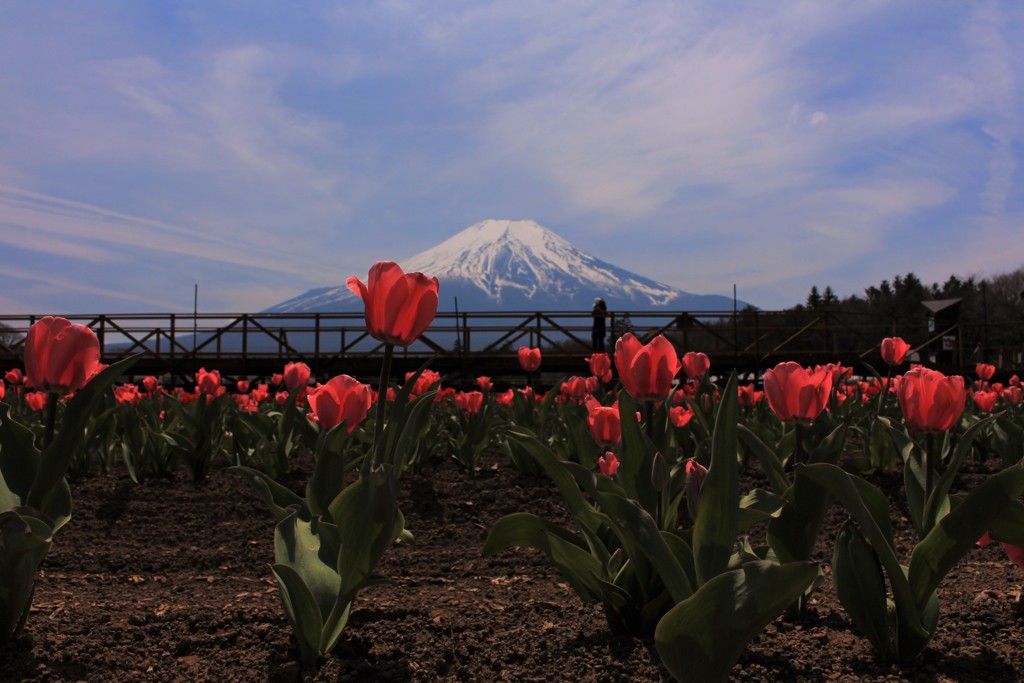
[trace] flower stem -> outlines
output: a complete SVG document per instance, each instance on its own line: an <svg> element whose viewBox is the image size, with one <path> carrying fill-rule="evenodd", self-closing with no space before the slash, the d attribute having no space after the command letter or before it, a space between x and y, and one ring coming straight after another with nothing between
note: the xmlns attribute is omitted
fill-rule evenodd
<svg viewBox="0 0 1024 683"><path fill-rule="evenodd" d="M42 446L42 450L45 450L52 442L55 430L59 396L53 392L47 392L47 409L45 421L45 428Z"/></svg>
<svg viewBox="0 0 1024 683"><path fill-rule="evenodd" d="M796 423L794 426L794 440L793 465L804 464L805 456L803 445L803 425Z"/></svg>
<svg viewBox="0 0 1024 683"><path fill-rule="evenodd" d="M644 408L645 430L652 443L655 443L654 424L654 420L655 404L653 400L644 400Z"/></svg>
<svg viewBox="0 0 1024 683"><path fill-rule="evenodd" d="M884 385L881 386L879 392L879 398L877 404L876 414L881 415L883 408L885 396L888 392L892 380L893 368L890 364L888 370L886 380Z"/></svg>
<svg viewBox="0 0 1024 683"><path fill-rule="evenodd" d="M936 434L931 432L927 432L925 437L926 441L925 460L925 467L924 500L926 509L934 486L935 456L935 450Z"/></svg>
<svg viewBox="0 0 1024 683"><path fill-rule="evenodd" d="M378 387L376 425L375 423L374 437L369 454L364 460L361 469L361 473L364 477L371 472L376 460L378 449L382 447L385 421L387 397L392 361L394 353L394 345L385 341L384 351Z"/></svg>

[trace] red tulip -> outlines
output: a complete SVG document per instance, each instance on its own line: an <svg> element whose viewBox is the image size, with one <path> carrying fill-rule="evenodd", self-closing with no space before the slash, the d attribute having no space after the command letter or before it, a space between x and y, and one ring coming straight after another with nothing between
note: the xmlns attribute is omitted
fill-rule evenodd
<svg viewBox="0 0 1024 683"><path fill-rule="evenodd" d="M345 420L348 433L352 433L367 416L372 400L373 391L371 387L347 375L340 375L333 378L310 394L307 399L312 413L323 431L328 431Z"/></svg>
<svg viewBox="0 0 1024 683"><path fill-rule="evenodd" d="M493 383L490 377L486 376L481 376L476 378L476 383L482 392L489 392L493 387Z"/></svg>
<svg viewBox="0 0 1024 683"><path fill-rule="evenodd" d="M688 378L692 380L698 379L704 376L708 371L710 367L710 361L707 355L701 352L687 352L681 359L683 369Z"/></svg>
<svg viewBox="0 0 1024 683"><path fill-rule="evenodd" d="M915 366L901 377L897 386L897 395L907 426L914 430L947 431L963 412L966 400L966 392L963 378L959 376L946 376L940 372L919 366Z"/></svg>
<svg viewBox="0 0 1024 683"><path fill-rule="evenodd" d="M907 353L911 348L909 343L898 337L882 339L880 350L882 358L887 364L895 366L900 365L904 360Z"/></svg>
<svg viewBox="0 0 1024 683"><path fill-rule="evenodd" d="M607 353L598 352L585 359L588 362L591 374L605 382L610 382L612 378L612 364L611 359Z"/></svg>
<svg viewBox="0 0 1024 683"><path fill-rule="evenodd" d="M1011 406L1015 406L1021 403L1024 398L1024 390L1019 386L1011 386L1006 388L1000 393L1005 403Z"/></svg>
<svg viewBox="0 0 1024 683"><path fill-rule="evenodd" d="M429 369L425 369L420 374L413 385L410 391L410 397L414 397L426 393L440 383L442 379L440 373ZM405 375L405 381L410 380L416 373L410 372Z"/></svg>
<svg viewBox="0 0 1024 683"><path fill-rule="evenodd" d="M454 394L454 399L457 406L464 412L468 414L476 414L481 411L483 404L483 394L479 391L471 391L467 392L461 392Z"/></svg>
<svg viewBox="0 0 1024 683"><path fill-rule="evenodd" d="M236 385L237 389L237 393L242 394L247 394L250 389L250 382L245 380L238 380Z"/></svg>
<svg viewBox="0 0 1024 683"><path fill-rule="evenodd" d="M738 402L740 406L747 407L752 407L758 404L764 397L764 393L756 390L756 387L752 384L747 385L742 385L738 386Z"/></svg>
<svg viewBox="0 0 1024 683"><path fill-rule="evenodd" d="M590 393L586 379L579 376L573 376L568 378L560 385L559 390L562 395L577 402L583 401Z"/></svg>
<svg viewBox="0 0 1024 683"><path fill-rule="evenodd" d="M519 362L523 370L530 372L537 370L540 366L541 362L541 352L540 348L529 348L524 346L519 348L517 351Z"/></svg>
<svg viewBox="0 0 1024 683"><path fill-rule="evenodd" d="M4 378L7 384L14 385L20 385L23 381L23 376L22 372L19 368L15 368L6 372Z"/></svg>
<svg viewBox="0 0 1024 683"><path fill-rule="evenodd" d="M41 411L46 408L48 401L48 393L41 391L29 392L24 395L24 397L29 408L34 411Z"/></svg>
<svg viewBox="0 0 1024 683"><path fill-rule="evenodd" d="M764 393L772 409L783 422L808 424L814 421L826 406L832 388L833 378L833 368L825 366L809 371L796 362L784 362L765 372L764 380Z"/></svg>
<svg viewBox="0 0 1024 683"><path fill-rule="evenodd" d="M274 373L271 378L271 384L276 385L281 385L283 382L283 373Z"/></svg>
<svg viewBox="0 0 1024 683"><path fill-rule="evenodd" d="M694 416L694 412L691 408L682 406L674 406L669 409L669 418L672 425L677 428L681 428L686 426Z"/></svg>
<svg viewBox="0 0 1024 683"><path fill-rule="evenodd" d="M598 462L602 475L610 477L615 474L619 466L619 461L614 453L609 451L602 457L600 457Z"/></svg>
<svg viewBox="0 0 1024 683"><path fill-rule="evenodd" d="M981 380L985 381L989 381L995 373L996 369L994 365L982 363L978 363L976 366L976 373Z"/></svg>
<svg viewBox="0 0 1024 683"><path fill-rule="evenodd" d="M133 384L124 384L114 388L115 400L120 404L129 404L134 406L138 405L142 396L138 389L137 385Z"/></svg>
<svg viewBox="0 0 1024 683"><path fill-rule="evenodd" d="M630 333L627 333L616 342L614 357L616 368L623 386L629 394L638 400L662 400L667 397L671 390L673 380L680 369L681 364L672 343L663 335L659 335L645 346Z"/></svg>
<svg viewBox="0 0 1024 683"><path fill-rule="evenodd" d="M615 446L621 439L621 424L620 415L617 403L612 406L604 406L592 396L585 401L588 413L587 422L592 436L597 444L606 449Z"/></svg>
<svg viewBox="0 0 1024 683"><path fill-rule="evenodd" d="M302 362L293 362L285 365L282 377L283 382L288 391L293 391L298 388L307 385L311 375L311 371L308 365Z"/></svg>
<svg viewBox="0 0 1024 683"><path fill-rule="evenodd" d="M206 394L215 395L219 392L221 379L219 371L208 371L202 368L195 375L196 386L197 392Z"/></svg>
<svg viewBox="0 0 1024 683"><path fill-rule="evenodd" d="M405 274L397 264L392 262L377 262L369 271L368 284L364 284L355 277L347 278L348 289L361 297L364 303L366 327L370 335L381 341L399 346L409 346L425 331L435 317L438 303L438 280L417 272Z"/></svg>
<svg viewBox="0 0 1024 683"><path fill-rule="evenodd" d="M999 393L995 391L977 391L972 394L972 397L978 409L984 412L991 412L994 410L997 400L999 397Z"/></svg>
<svg viewBox="0 0 1024 683"><path fill-rule="evenodd" d="M4 399L6 394L6 386L2 380L0 380L0 400Z"/></svg>
<svg viewBox="0 0 1024 683"><path fill-rule="evenodd" d="M100 347L98 339L93 331L86 326L72 323L64 318L47 316L39 320L31 326L25 339L25 375L29 384L38 390L63 394L75 391L85 385L99 363Z"/></svg>
<svg viewBox="0 0 1024 683"><path fill-rule="evenodd" d="M249 395L252 400L256 405L269 398L269 384L257 384L256 388L251 391Z"/></svg>
<svg viewBox="0 0 1024 683"><path fill-rule="evenodd" d="M142 381L143 387L148 394L154 394L158 390L160 386L159 381L156 377L152 376L145 376Z"/></svg>

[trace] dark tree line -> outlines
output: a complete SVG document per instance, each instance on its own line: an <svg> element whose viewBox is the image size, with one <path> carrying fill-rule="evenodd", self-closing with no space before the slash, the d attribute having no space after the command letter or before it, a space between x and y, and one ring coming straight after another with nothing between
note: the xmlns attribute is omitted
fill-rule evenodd
<svg viewBox="0 0 1024 683"><path fill-rule="evenodd" d="M921 344L933 336L941 333L950 319L959 324L960 344L964 351L964 363L1002 359L1003 364L1020 363L1015 355L1024 347L1024 266L1013 271L986 277L951 275L945 282L925 284L913 271L865 288L863 295L854 295L841 299L827 285L822 291L816 286L812 287L805 302L790 309L794 314L828 313L847 321L879 340L886 336L902 336L913 344ZM936 309L942 310L929 327L929 316ZM931 309L924 302L932 302Z"/></svg>

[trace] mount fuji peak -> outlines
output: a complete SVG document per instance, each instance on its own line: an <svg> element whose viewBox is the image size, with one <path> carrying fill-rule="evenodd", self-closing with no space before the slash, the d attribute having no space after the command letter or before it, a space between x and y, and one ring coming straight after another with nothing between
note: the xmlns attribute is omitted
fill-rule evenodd
<svg viewBox="0 0 1024 683"><path fill-rule="evenodd" d="M422 272L438 278L440 285L439 310L453 310L457 301L459 310L553 311L588 310L596 297L602 297L612 310L641 310L664 309L696 311L731 310L733 299L724 296L691 294L620 268L588 254L565 239L531 220L490 220L474 224L434 247L401 262L405 272ZM361 310L362 302L343 285L312 290L270 308L267 312L315 312Z"/></svg>

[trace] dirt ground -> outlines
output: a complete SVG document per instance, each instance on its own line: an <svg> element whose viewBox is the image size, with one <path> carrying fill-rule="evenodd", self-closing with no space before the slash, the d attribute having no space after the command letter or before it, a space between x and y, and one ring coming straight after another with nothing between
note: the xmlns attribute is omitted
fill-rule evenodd
<svg viewBox="0 0 1024 683"><path fill-rule="evenodd" d="M338 647L317 672L300 672L295 647L269 567L273 559L273 518L239 476L216 468L208 480L197 485L183 478L134 485L121 469L74 483L74 518L58 535L44 566L25 634L0 651L0 681L554 681L669 681L650 641L611 636L599 606L583 604L540 553L508 551L487 560L479 552L490 527L504 514L525 509L558 520L566 519L559 496L545 480L524 477L503 462L473 479L440 460L403 481L403 510L417 542L390 549L380 569L393 583L363 591ZM998 546L973 550L940 587L941 618L939 631L922 657L902 668L875 665L867 641L856 635L834 597L828 576L811 616L803 624L778 619L759 636L732 673L737 681L897 681L989 683L1024 680L1024 618L1017 602L1024 573L1009 563ZM826 561L831 538L844 516L834 507L819 552ZM306 476L299 470L287 482L299 490ZM905 513L894 507L896 526L907 529Z"/></svg>

